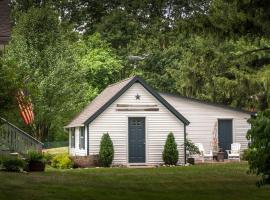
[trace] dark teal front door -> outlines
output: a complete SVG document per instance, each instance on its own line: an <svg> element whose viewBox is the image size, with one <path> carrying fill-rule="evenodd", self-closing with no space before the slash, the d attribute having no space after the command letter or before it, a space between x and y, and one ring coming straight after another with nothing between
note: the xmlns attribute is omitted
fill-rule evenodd
<svg viewBox="0 0 270 200"><path fill-rule="evenodd" d="M128 140L129 158L129 163L145 163L145 118L141 117L133 117L128 119Z"/></svg>
<svg viewBox="0 0 270 200"><path fill-rule="evenodd" d="M219 146L225 154L225 159L228 156L226 150L230 150L231 149L231 145L233 141L232 123L232 120L230 119L219 119L218 122L218 136Z"/></svg>

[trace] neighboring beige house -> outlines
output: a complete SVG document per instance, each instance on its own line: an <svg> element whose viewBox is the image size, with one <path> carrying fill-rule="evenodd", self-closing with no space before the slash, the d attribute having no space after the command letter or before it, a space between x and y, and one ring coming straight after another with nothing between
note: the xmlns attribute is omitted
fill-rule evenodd
<svg viewBox="0 0 270 200"><path fill-rule="evenodd" d="M11 28L10 13L9 0L0 0L0 56L2 51L3 52L5 48L5 45L7 45L10 39L11 33Z"/></svg>
<svg viewBox="0 0 270 200"><path fill-rule="evenodd" d="M208 152L212 147L213 134L217 136L219 140L221 149L228 150L232 142L238 142L242 144L242 149L247 148L248 141L245 136L250 126L247 122L252 113L216 104L212 104L189 98L168 94L159 93L154 90L140 78L136 76L124 80L114 84L110 85L98 96L77 116L65 127L69 132L69 151L70 155L78 156L93 155L98 154L100 141L103 134L108 132L113 142L115 153L113 164L134 165L142 164L145 165L154 165L162 163L162 153L167 136L169 132L173 132L178 146L179 154L179 163L185 163L185 148L184 143L186 136L194 142L202 143Z"/></svg>

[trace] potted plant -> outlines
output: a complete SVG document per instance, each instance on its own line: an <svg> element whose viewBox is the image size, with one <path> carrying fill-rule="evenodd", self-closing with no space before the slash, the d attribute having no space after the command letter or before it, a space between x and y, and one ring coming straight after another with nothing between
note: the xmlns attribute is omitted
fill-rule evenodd
<svg viewBox="0 0 270 200"><path fill-rule="evenodd" d="M222 148L219 148L219 150L217 154L217 161L220 162L224 162L224 152Z"/></svg>
<svg viewBox="0 0 270 200"><path fill-rule="evenodd" d="M195 155L200 153L199 149L198 148L191 140L187 139L185 142L185 146L187 154L187 162L190 164L194 165L195 163L195 158L192 157L192 155Z"/></svg>
<svg viewBox="0 0 270 200"><path fill-rule="evenodd" d="M30 151L28 154L28 160L27 158L28 164L28 170L34 172L40 171L39 172L46 170L45 169L46 160L43 154L41 153L43 152L34 151Z"/></svg>

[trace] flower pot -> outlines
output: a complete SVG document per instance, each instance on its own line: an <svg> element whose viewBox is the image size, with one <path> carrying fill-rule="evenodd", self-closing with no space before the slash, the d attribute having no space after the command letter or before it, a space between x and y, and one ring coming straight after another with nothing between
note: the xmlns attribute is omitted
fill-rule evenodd
<svg viewBox="0 0 270 200"><path fill-rule="evenodd" d="M224 162L224 152L218 152L217 155L217 161L220 162Z"/></svg>
<svg viewBox="0 0 270 200"><path fill-rule="evenodd" d="M45 163L40 161L30 161L29 164L28 168L30 172L41 172L45 171Z"/></svg>
<svg viewBox="0 0 270 200"><path fill-rule="evenodd" d="M189 164L194 165L195 163L195 158L188 158L187 161Z"/></svg>

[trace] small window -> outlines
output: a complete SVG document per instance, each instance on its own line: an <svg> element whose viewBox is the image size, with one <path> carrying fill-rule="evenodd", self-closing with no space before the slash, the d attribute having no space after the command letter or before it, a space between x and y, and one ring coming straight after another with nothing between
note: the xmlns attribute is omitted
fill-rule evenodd
<svg viewBox="0 0 270 200"><path fill-rule="evenodd" d="M81 149L85 149L85 131L84 127L80 127L80 138L79 142L80 140L79 144L79 148Z"/></svg>
<svg viewBox="0 0 270 200"><path fill-rule="evenodd" d="M71 148L75 148L75 128L71 128Z"/></svg>

